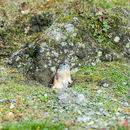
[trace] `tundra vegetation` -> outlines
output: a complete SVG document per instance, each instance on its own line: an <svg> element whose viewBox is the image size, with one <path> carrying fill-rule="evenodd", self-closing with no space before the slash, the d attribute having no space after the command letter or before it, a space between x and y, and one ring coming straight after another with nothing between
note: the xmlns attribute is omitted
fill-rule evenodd
<svg viewBox="0 0 130 130"><path fill-rule="evenodd" d="M120 130L129 129L129 118L130 107L129 103L130 71L129 61L130 55L130 4L129 0L25 0L27 1L21 0L1 0L0 3L0 129L7 130L15 130L34 129L38 130L43 129L53 130L72 129L122 129ZM72 73L73 85L63 93L57 94L48 85L52 79L58 66L64 59L71 63ZM64 53L61 52L62 49Z"/></svg>

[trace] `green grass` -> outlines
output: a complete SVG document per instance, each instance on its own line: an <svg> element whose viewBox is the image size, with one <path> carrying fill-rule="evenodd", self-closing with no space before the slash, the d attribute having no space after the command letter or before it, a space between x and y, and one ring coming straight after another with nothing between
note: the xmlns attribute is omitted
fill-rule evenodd
<svg viewBox="0 0 130 130"><path fill-rule="evenodd" d="M95 6L101 7L105 9L111 8L119 6L130 8L129 5L129 3L130 5L129 0L91 0L89 1L93 1L92 2L94 5Z"/></svg>
<svg viewBox="0 0 130 130"><path fill-rule="evenodd" d="M45 118L42 114L47 111L50 115L53 113L51 105L51 97L47 96L50 95L55 96L54 92L50 89L43 86L39 84L34 81L29 81L21 74L15 69L7 66L5 66L1 61L0 66L0 99L7 99L4 103L0 104L0 124L2 124L4 130L22 130L26 129L33 130L33 129L60 130L64 129L65 127L64 123L57 123L45 122ZM80 4L76 4L75 0L72 3L71 0L64 1L64 3L59 1L52 1L44 3L51 7L44 7L44 4L41 4L41 0L27 0L28 4L27 6L30 10L29 14L25 15L25 16L20 13L19 9L21 9L21 5L19 1L15 0L10 1L4 0L0 0L0 16L2 15L3 19L8 21L10 26L5 26L0 34L0 35L5 34L5 38L8 42L10 46L17 48L12 50L8 49L6 50L11 53L27 43L33 43L37 38L43 40L42 34L43 36L44 31L34 34L28 36L24 31L25 28L28 24L31 17L36 14L40 11L45 13L50 12L57 18L62 22L65 22L74 17L72 16L77 16L80 11L82 12L82 9L88 9L88 7L100 7L104 9L109 9L114 7L121 6L129 9L129 0L88 0L90 1L83 0ZM128 92L130 84L129 82L130 72L130 68L123 63L115 62L109 63L102 63L92 67L84 68L80 68L80 71L72 76L76 80L73 86L75 90L84 94L88 97L90 101L95 103L102 102L107 109L112 113L116 113L118 109L123 106L107 99L106 100L106 96L108 97L110 96L118 100L122 97L126 97L128 100ZM17 123L11 122L7 123L2 119L7 112L13 112L15 116L18 121ZM99 80L105 80L110 84L107 88L98 85ZM25 122L23 117L28 116L32 116L32 120L36 119L38 122ZM19 100L22 105L20 106L16 101L16 105L14 109L10 109L11 102L16 99L17 102ZM96 99L94 99L99 89L103 90L106 89L108 93L102 93L98 95ZM89 78L93 78L91 82L84 81ZM95 105L93 110L98 111L99 108ZM67 16L65 12L68 7L69 14ZM79 6L81 6L81 10L77 10ZM88 71L87 75L83 74ZM22 112L23 116L19 117ZM37 120L42 119L42 122ZM1 43L3 39L0 38ZM38 108L35 110L34 106ZM44 94L48 94L45 97ZM33 99L29 99L30 96ZM95 85L97 87L95 90Z"/></svg>
<svg viewBox="0 0 130 130"><path fill-rule="evenodd" d="M54 111L52 107L52 100L57 99L56 95L52 89L45 87L34 81L30 81L28 82L26 78L21 74L16 71L16 69L6 66L1 63L0 68L0 82L1 80L0 88L0 99L6 99L6 101L0 104L0 124L2 124L4 130L27 129L31 130L36 129L43 129L45 128L49 130L57 129L61 130L65 128L64 120L62 124L62 116L68 119L69 115L58 114L58 111ZM122 111L122 106L123 102L118 104L119 99L123 97L128 101L128 95L129 85L128 81L129 75L129 66L122 62L108 62L106 63L100 63L95 66L86 68L80 68L79 72L73 75L73 79L75 79L75 83L72 87L77 91L84 94L88 98L90 102L98 104L98 103L102 103L103 105L102 107L112 115L113 114L117 113L120 108ZM99 80L104 80L111 84L107 87L98 85ZM92 106L88 103L87 107L93 109L93 111L99 111L100 107L98 105ZM98 119L102 118L106 121L110 119L101 115L96 117ZM55 119L53 118L58 118L60 122L56 123L48 123ZM87 78L92 78L93 80L89 82L85 82ZM14 109L10 108L12 102L15 106ZM9 116L9 113L13 113L14 119ZM102 90L102 93L97 94L98 90ZM57 117L53 115L57 113L58 115ZM27 122L25 122L25 118L28 118ZM111 99L118 100L117 102L112 100ZM48 112L48 116L44 113ZM75 113L73 113L73 116L76 116ZM32 121L29 120L31 116ZM18 121L16 123L11 121ZM13 102L14 99L17 102ZM127 106L125 109L128 110ZM71 110L73 108L70 108L70 112ZM81 124L76 124L79 125Z"/></svg>
<svg viewBox="0 0 130 130"><path fill-rule="evenodd" d="M58 122L60 123L43 122L45 121L36 122L30 121L31 122L27 122L13 123L6 124L3 126L3 130L63 130L65 128L65 124L63 123Z"/></svg>
<svg viewBox="0 0 130 130"><path fill-rule="evenodd" d="M123 64L121 64L117 62L112 62L110 63L105 63L97 64L96 66L92 67L92 66L87 68L83 68L78 72L76 76L73 77L78 81L76 86L75 84L76 89L77 88L81 88L81 91L83 91L82 88L85 89L85 88L89 90L91 90L93 86L92 84L98 85L98 82L101 80L107 81L109 85L110 84L113 86L109 89L113 90L113 93L116 92L121 96L122 94L125 95L128 91L130 84L128 81L129 80L130 72L128 65L126 66ZM86 84L84 81L88 78L92 78L94 80L91 82ZM86 75L83 73L87 72L88 74Z"/></svg>
<svg viewBox="0 0 130 130"><path fill-rule="evenodd" d="M73 75L73 79L75 79L76 80L74 86L73 86L75 90L80 92L88 96L89 96L89 100L91 100L91 102L97 103L101 102L104 104L104 108L110 112L110 113L114 113L118 112L118 108L121 108L122 106L123 105L112 100L111 99L113 99L119 101L120 99L120 98L124 97L128 99L129 98L128 93L130 85L129 81L130 71L129 66L124 63L114 62L110 62L112 63L102 63L95 65L97 66L93 66L86 68L81 68L77 74L75 75ZM108 88L102 85L100 87L99 82L101 80L103 80L109 84ZM88 78L90 78L93 80L89 82L86 82L86 79L90 79ZM97 91L99 90L99 91L101 90L102 92L101 93L97 95ZM95 111L99 109L96 105L95 107ZM111 98L110 100L109 97L111 97ZM87 74L84 73L88 72L87 73Z"/></svg>

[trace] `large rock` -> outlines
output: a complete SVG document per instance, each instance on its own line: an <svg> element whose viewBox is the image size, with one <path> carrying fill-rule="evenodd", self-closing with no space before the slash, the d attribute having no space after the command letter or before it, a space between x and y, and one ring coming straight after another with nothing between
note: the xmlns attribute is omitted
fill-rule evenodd
<svg viewBox="0 0 130 130"><path fill-rule="evenodd" d="M91 58L97 55L96 53L98 50L96 49L98 45L92 38L87 40L88 41L84 41L81 39L83 38L78 36L80 33L79 29L75 27L73 23L71 22L67 22L69 23L56 23L51 26L51 27L47 29L44 35L45 38L46 36L46 40L44 40L37 46L38 50L36 55L37 56L33 57L33 61L31 64L27 73L28 77L32 77L36 80L48 86L50 84L53 77L56 71L58 66L63 62L69 62L72 68L76 68L76 66L80 66L81 64L85 64L83 65L90 63L95 59ZM89 31L86 35L86 37L90 37L91 33Z"/></svg>
<svg viewBox="0 0 130 130"><path fill-rule="evenodd" d="M27 77L32 78L38 81L46 86L49 86L52 82L53 77L56 71L58 66L63 62L69 62L71 66L73 72L77 71L78 66L96 65L95 64L95 63L103 61L109 61L118 60L125 56L129 57L130 47L130 33L129 20L130 22L129 10L123 9L118 8L121 10L122 9L122 14L124 10L125 15L120 18L124 18L128 20L127 24L122 23L124 19L117 18L119 19L116 20L120 20L115 28L110 30L109 33L110 37L109 38L115 45L116 48L111 48L111 46L99 43L99 42L92 34L87 26L86 22L81 22L83 21L81 17L74 17L71 19L66 20L63 22L56 21L47 29L43 35L43 40L36 40L36 42L32 44L28 45L21 50L13 54L12 58L12 62L14 65L14 63L19 66L24 63L23 59L27 59L27 64L25 68L27 76ZM117 9L113 9L113 14L117 12ZM115 20L117 19L113 19L111 20Z"/></svg>

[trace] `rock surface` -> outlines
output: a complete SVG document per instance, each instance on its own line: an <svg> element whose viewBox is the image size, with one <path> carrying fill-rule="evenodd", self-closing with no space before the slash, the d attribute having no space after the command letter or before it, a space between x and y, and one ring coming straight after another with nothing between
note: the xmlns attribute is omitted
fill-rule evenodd
<svg viewBox="0 0 130 130"><path fill-rule="evenodd" d="M111 49L111 46L99 43L89 30L85 24L85 30L82 24L82 19L79 17L73 17L72 19L68 19L66 22L62 22L56 21L44 32L42 41L36 40L36 42L32 44L28 45L21 50L17 51L16 53L12 55L12 60L11 64L14 64L18 66L24 65L23 59L27 59L27 63L25 69L28 78L32 78L46 86L49 86L51 83L58 66L63 62L69 62L71 66L72 70L73 74L74 73L78 70L78 66L86 66L90 65L94 66L97 62L108 61L121 60L123 56L129 58L130 54L130 30L130 25L129 21L130 17L129 14L130 11L124 8L118 7L120 8L115 8L112 10L113 14L119 13L120 11L122 17L118 19L111 19L116 21L117 20L118 24L116 27L109 32L109 39L114 42L113 43L114 45ZM125 19L129 20L127 24L124 24L123 21Z"/></svg>

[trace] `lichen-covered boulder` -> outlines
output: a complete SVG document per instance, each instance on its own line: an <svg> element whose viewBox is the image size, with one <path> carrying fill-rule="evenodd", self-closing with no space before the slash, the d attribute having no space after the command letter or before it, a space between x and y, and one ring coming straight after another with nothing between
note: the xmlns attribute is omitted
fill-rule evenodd
<svg viewBox="0 0 130 130"><path fill-rule="evenodd" d="M93 40L93 39L86 41L82 41L82 37L79 37L80 32L78 28L74 26L74 18L71 22L65 23L56 23L49 27L46 31L44 35L44 39L46 36L46 39L41 42L37 47L38 49L36 56L37 57L33 57L33 61L29 67L27 72L27 76L29 77L33 77L36 80L42 83L47 86L50 84L57 69L57 68L61 63L66 62L70 63L70 64L73 69L72 71L74 72L78 66L81 66L82 64L86 65L90 63L95 59L93 59L97 54L96 44ZM89 31L86 36L89 37L91 34Z"/></svg>
<svg viewBox="0 0 130 130"><path fill-rule="evenodd" d="M65 20L55 20L51 26L45 30L40 39L36 39L36 42L33 43L26 46L22 49L12 55L12 60L11 64L15 64L19 66L25 62L23 61L27 61L25 65L25 71L28 78L32 78L36 80L46 86L50 86L55 73L59 65L63 62L68 62L72 69L72 73L76 72L79 66L83 66L94 65L98 62L119 60L125 57L129 58L130 46L130 30L129 32L130 27L129 20L130 22L129 10L122 8L121 14L123 14L123 10L125 14L120 16L119 18L115 16L117 12L117 9L112 9L113 15L110 17L104 12L97 13L93 11L91 16L85 14L85 18L81 17L72 17ZM101 28L100 33L95 34L95 28L93 28L95 23L100 24ZM106 38L103 42L100 42L101 38ZM98 21L93 23L93 19ZM125 24L124 19L127 20ZM114 26L110 24L117 24ZM90 27L92 27L92 32ZM103 43L106 41L108 43ZM101 22L99 21L101 18ZM109 44L109 40L111 44Z"/></svg>

